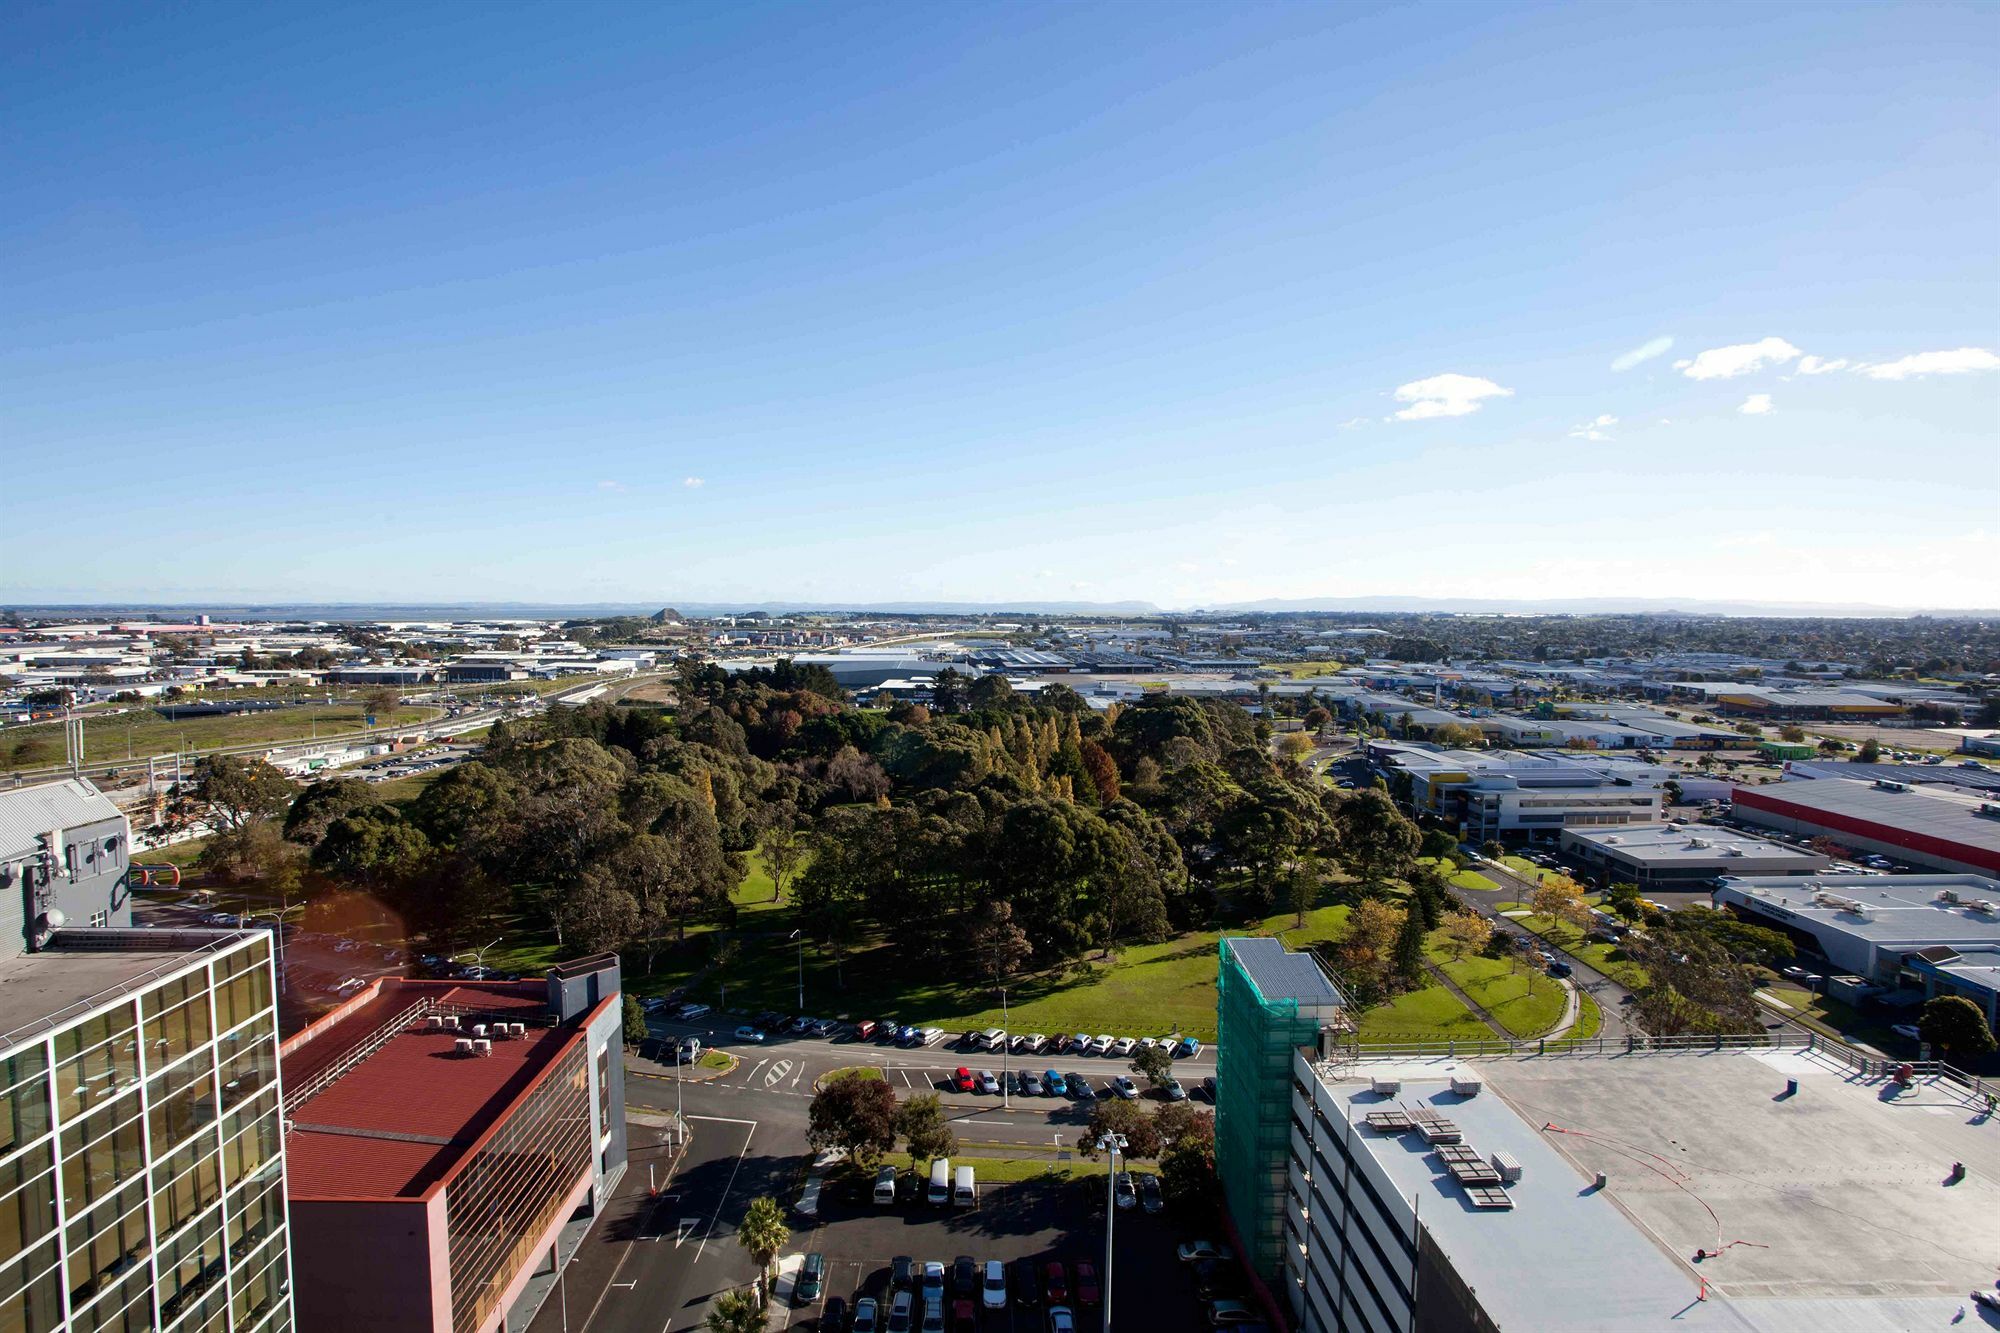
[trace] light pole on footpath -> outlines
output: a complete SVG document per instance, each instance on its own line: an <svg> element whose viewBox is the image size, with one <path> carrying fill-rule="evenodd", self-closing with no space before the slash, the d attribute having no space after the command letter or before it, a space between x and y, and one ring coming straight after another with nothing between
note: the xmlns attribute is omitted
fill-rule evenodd
<svg viewBox="0 0 2000 1333"><path fill-rule="evenodd" d="M1113 1240L1115 1223L1116 1197L1115 1190L1120 1152L1127 1147L1127 1139L1123 1135L1112 1133L1101 1137L1096 1145L1101 1149L1108 1151L1110 1168L1108 1175L1107 1206L1107 1228L1105 1248L1103 1289L1103 1325L1107 1330L1112 1328L1112 1306L1114 1285L1113 1262L1114 1257Z"/></svg>

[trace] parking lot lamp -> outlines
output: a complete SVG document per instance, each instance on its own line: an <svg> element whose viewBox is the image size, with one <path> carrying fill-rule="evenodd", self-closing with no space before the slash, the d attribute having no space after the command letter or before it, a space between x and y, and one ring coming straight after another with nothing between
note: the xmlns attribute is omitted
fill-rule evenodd
<svg viewBox="0 0 2000 1333"><path fill-rule="evenodd" d="M798 1013L801 1017L806 1013L804 1001L803 976L803 951L807 941L800 938L802 930L794 930L788 938L796 944L798 952L797 990L798 994Z"/></svg>
<svg viewBox="0 0 2000 1333"><path fill-rule="evenodd" d="M1003 1070L1001 1083L1003 1094L1003 1110L1011 1107L1010 1055L1012 1040L1012 1035L1009 1023L1007 1004L1007 989L1001 986L1000 990L1003 1006L1002 1050L1003 1060Z"/></svg>
<svg viewBox="0 0 2000 1333"><path fill-rule="evenodd" d="M1116 1206L1115 1185L1118 1172L1119 1153L1128 1146L1126 1136L1109 1132L1098 1139L1098 1147L1109 1153L1109 1165L1107 1199L1107 1226L1102 1298L1103 1302L1103 1326L1107 1329L1112 1328L1113 1271L1113 1235Z"/></svg>

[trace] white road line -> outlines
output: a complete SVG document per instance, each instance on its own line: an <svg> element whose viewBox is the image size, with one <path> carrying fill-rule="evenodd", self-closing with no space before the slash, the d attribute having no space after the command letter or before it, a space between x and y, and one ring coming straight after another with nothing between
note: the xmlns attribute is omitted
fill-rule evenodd
<svg viewBox="0 0 2000 1333"><path fill-rule="evenodd" d="M710 1121L710 1122L748 1125L754 1128L759 1122L755 1120L689 1114L684 1117L690 1120Z"/></svg>
<svg viewBox="0 0 2000 1333"><path fill-rule="evenodd" d="M721 1212L727 1204L729 1193L754 1134L756 1122L751 1120L749 1131L739 1152L714 1214L699 1246L694 1261L698 1263L702 1257L707 1241L713 1234Z"/></svg>
<svg viewBox="0 0 2000 1333"><path fill-rule="evenodd" d="M907 1087L913 1088L915 1085L910 1080L908 1072L905 1068L905 1070L900 1070L901 1076Z"/></svg>

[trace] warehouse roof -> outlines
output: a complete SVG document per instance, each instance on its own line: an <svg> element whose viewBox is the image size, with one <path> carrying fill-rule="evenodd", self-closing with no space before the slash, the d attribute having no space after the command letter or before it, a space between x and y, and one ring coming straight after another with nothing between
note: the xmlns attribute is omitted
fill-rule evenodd
<svg viewBox="0 0 2000 1333"><path fill-rule="evenodd" d="M1718 902L1740 902L1762 913L1799 920L1880 944L1927 940L1969 945L2000 942L2000 911L1990 915L1966 905L1978 901L2000 904L2000 881L1969 874L1874 876L1851 874L1824 874L1805 877L1732 876L1724 879L1716 894Z"/></svg>
<svg viewBox="0 0 2000 1333"><path fill-rule="evenodd" d="M1713 826L1680 827L1663 825L1620 826L1614 829L1566 828L1563 835L1569 840L1584 843L1601 852L1647 863L1701 862L1740 858L1791 863L1801 872L1827 866L1828 858L1754 836Z"/></svg>
<svg viewBox="0 0 2000 1333"><path fill-rule="evenodd" d="M2000 857L2000 819L1981 813L1983 802L1974 797L1934 788L1919 789L1906 783L1886 784L1838 778L1806 781L1789 781L1753 788L1737 788L1733 800L1751 808L1808 818L1816 814L1842 817Z"/></svg>

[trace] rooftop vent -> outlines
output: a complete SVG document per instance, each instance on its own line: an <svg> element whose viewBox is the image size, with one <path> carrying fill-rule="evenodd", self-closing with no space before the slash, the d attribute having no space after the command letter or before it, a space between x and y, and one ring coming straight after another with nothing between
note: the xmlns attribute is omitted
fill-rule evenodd
<svg viewBox="0 0 2000 1333"><path fill-rule="evenodd" d="M1878 779L1873 784L1876 789L1895 792L1906 792L1910 790L1909 784L1902 782L1886 779Z"/></svg>

